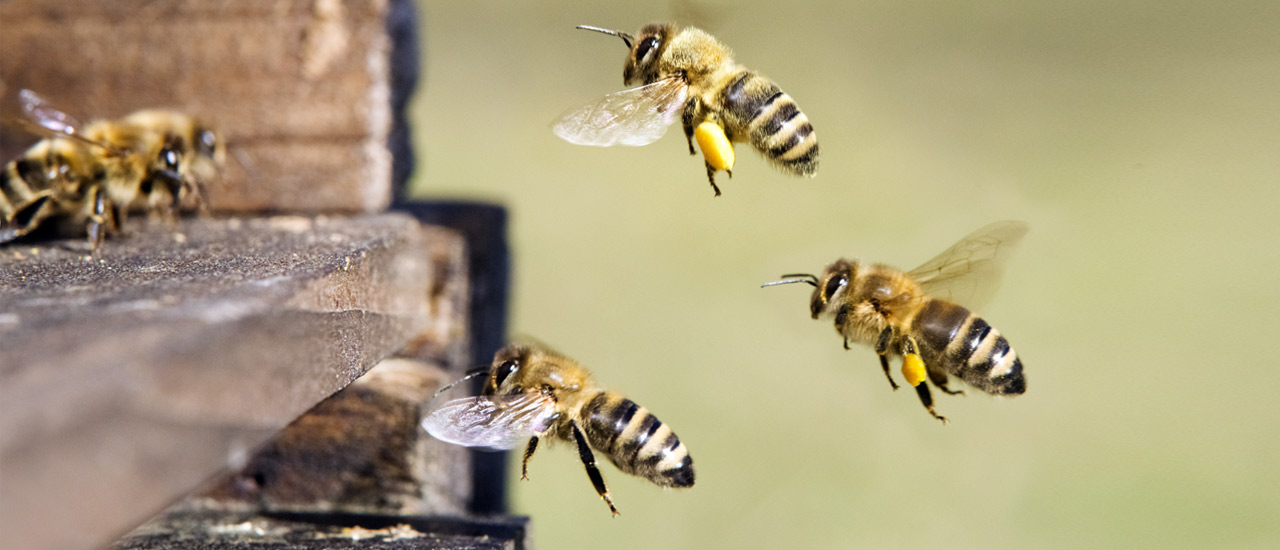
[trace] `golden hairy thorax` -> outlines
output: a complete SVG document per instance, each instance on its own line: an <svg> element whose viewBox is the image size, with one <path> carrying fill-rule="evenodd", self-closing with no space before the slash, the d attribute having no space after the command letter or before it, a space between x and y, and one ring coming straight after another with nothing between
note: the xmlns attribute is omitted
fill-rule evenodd
<svg viewBox="0 0 1280 550"><path fill-rule="evenodd" d="M849 293L847 301L851 306L843 335L851 341L870 345L875 343L877 338L887 325L909 326L926 298L917 283L906 274L894 268L880 264L861 267L845 291Z"/></svg>
<svg viewBox="0 0 1280 550"><path fill-rule="evenodd" d="M660 62L658 74L671 74L681 70L685 71L691 86L716 90L716 85L733 73L737 67L732 58L732 52L722 43L704 31L694 28L688 28L673 37ZM670 27L670 32L674 32L674 27Z"/></svg>

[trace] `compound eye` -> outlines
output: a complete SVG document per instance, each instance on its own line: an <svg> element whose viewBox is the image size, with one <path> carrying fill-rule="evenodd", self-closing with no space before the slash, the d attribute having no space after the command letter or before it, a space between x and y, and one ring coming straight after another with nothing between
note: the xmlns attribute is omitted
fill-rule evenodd
<svg viewBox="0 0 1280 550"><path fill-rule="evenodd" d="M835 293L841 288L847 284L847 277L844 275L837 275L828 279L823 289L824 302L830 302Z"/></svg>
<svg viewBox="0 0 1280 550"><path fill-rule="evenodd" d="M197 152L205 157L213 157L217 144L216 136L210 130L201 130L196 134Z"/></svg>
<svg viewBox="0 0 1280 550"><path fill-rule="evenodd" d="M658 46L659 42L658 37L650 36L641 41L636 50L636 59L641 62L646 62L648 58Z"/></svg>
<svg viewBox="0 0 1280 550"><path fill-rule="evenodd" d="M518 361L512 359L506 361L499 365L497 372L495 374L495 384L500 387L510 375L514 373L519 367Z"/></svg>
<svg viewBox="0 0 1280 550"><path fill-rule="evenodd" d="M179 163L179 155L173 148L166 147L160 152L160 157L165 166L166 169L177 171Z"/></svg>

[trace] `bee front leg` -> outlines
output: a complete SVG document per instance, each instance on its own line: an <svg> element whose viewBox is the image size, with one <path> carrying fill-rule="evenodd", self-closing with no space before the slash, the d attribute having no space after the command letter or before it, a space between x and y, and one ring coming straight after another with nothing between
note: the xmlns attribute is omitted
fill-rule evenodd
<svg viewBox="0 0 1280 550"><path fill-rule="evenodd" d="M207 214L209 209L206 197L207 195L205 186L202 181L194 180L184 179L182 187L183 195L178 202L180 208L182 197L191 196L197 212L201 214Z"/></svg>
<svg viewBox="0 0 1280 550"><path fill-rule="evenodd" d="M875 351L879 358L883 371L893 390L899 390L898 386L892 378L890 374L890 369L887 356L889 344L893 337L895 331L893 325L888 325L882 331L879 336L875 347Z"/></svg>
<svg viewBox="0 0 1280 550"><path fill-rule="evenodd" d="M619 513L612 502L608 491L601 474L596 465L594 455L589 447L584 435L575 422L571 423L574 436L579 452L580 458L595 489L599 495L606 503L615 517Z"/></svg>
<svg viewBox="0 0 1280 550"><path fill-rule="evenodd" d="M530 440L524 452L522 463L522 473L521 480L528 480L527 472L528 470L528 462L535 453L538 443L538 436L533 436Z"/></svg>

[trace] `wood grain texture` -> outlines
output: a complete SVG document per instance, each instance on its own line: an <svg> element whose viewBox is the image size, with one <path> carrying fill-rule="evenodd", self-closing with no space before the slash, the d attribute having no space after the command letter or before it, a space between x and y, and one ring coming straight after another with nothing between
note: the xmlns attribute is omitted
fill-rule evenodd
<svg viewBox="0 0 1280 550"><path fill-rule="evenodd" d="M144 231L142 219L129 224L130 238L114 240L92 256L70 241L0 249L0 469L0 529L9 548L98 547L127 531L222 468L243 466L251 451L270 435L386 357L431 333L437 363L460 371L468 367L465 244L456 232L422 225L405 215L380 214L349 218L288 216L181 220L173 231ZM464 497L423 497L422 502L456 502ZM404 448L417 448L418 440L406 435ZM403 509L420 510L411 501L403 498ZM392 410L408 411L404 398ZM404 461L406 472L422 461Z"/></svg>
<svg viewBox="0 0 1280 550"><path fill-rule="evenodd" d="M8 101L22 88L34 90L60 109L82 120L118 117L143 108L173 108L195 115L216 128L229 144L228 162L219 181L209 184L210 207L223 211L369 212L385 208L391 199L391 157L386 143L392 120L389 61L391 46L386 26L388 0L283 0L263 3L255 0L123 0L111 2L0 0L0 77ZM7 160L38 138L6 131L2 143Z"/></svg>

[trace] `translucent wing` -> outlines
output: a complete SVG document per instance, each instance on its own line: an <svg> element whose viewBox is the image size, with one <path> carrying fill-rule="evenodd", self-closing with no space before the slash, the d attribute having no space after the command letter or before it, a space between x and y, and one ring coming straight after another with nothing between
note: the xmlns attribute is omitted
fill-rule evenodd
<svg viewBox="0 0 1280 550"><path fill-rule="evenodd" d="M30 90L24 89L19 91L19 99L26 117L40 127L58 134L76 135L83 126L80 122L65 113L52 107L42 98Z"/></svg>
<svg viewBox="0 0 1280 550"><path fill-rule="evenodd" d="M552 131L564 140L577 145L604 146L622 145L641 146L654 142L665 134L668 126L674 122L686 98L687 87L682 78L670 77L647 85L609 94L594 103L566 112L552 124Z"/></svg>
<svg viewBox="0 0 1280 550"><path fill-rule="evenodd" d="M1001 281L1005 264L1018 243L1029 229L1026 223L1018 221L1001 221L980 228L934 258L909 272L910 276L920 283L927 294L971 308L979 308L988 301Z"/></svg>
<svg viewBox="0 0 1280 550"><path fill-rule="evenodd" d="M53 107L35 92L23 88L19 93L19 98L25 117L30 124L32 130L39 134L47 134L53 137L66 137L92 146L99 147L118 154L119 150L109 144L84 137L81 132L84 127L82 123L69 115Z"/></svg>
<svg viewBox="0 0 1280 550"><path fill-rule="evenodd" d="M471 447L482 447L494 449L511 449L519 446L530 437L544 433L557 415L554 400L540 393L532 392L506 399L498 399L482 396L450 400L431 412L422 422L423 427L435 438L451 443Z"/></svg>

